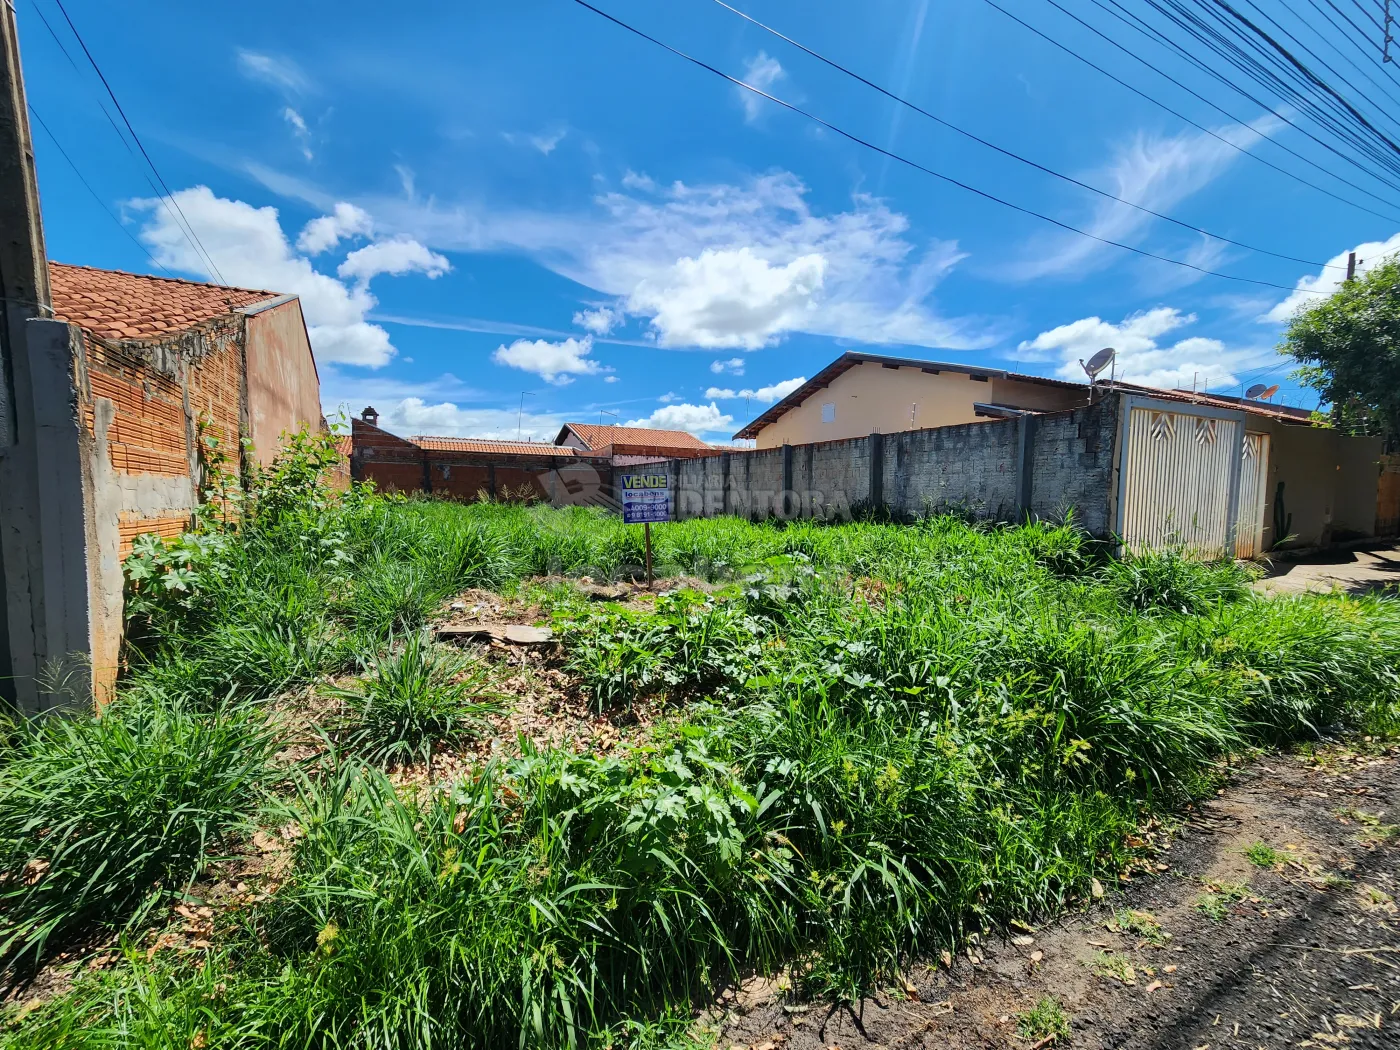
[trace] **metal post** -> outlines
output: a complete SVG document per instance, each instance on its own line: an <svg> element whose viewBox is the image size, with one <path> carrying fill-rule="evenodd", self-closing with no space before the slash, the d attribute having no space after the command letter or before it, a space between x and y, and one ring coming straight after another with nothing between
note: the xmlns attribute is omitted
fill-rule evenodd
<svg viewBox="0 0 1400 1050"><path fill-rule="evenodd" d="M650 522L645 522L644 525L647 586L648 590L652 589L653 581L652 550L650 526Z"/></svg>

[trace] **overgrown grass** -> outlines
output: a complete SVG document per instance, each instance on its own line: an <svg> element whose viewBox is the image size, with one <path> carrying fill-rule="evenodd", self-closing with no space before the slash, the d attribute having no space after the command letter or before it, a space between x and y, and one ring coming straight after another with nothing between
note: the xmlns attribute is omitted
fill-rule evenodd
<svg viewBox="0 0 1400 1050"><path fill-rule="evenodd" d="M183 807L174 787L108 802L111 828L145 827L145 810L166 806L165 833L186 844L168 869L101 868L124 903L102 921L133 937L126 960L35 1012L8 1035L11 1046L322 1047L662 1045L683 1038L694 1007L741 974L789 969L801 994L850 999L981 931L1045 916L1078 902L1131 859L1128 836L1145 818L1213 790L1225 754L1314 735L1324 725L1394 728L1400 694L1400 613L1393 598L1256 597L1243 570L1164 554L1117 563L1070 525L982 526L943 517L912 524L754 524L726 518L653 527L658 574L699 576L719 586L712 595L680 590L638 613L551 597L564 650L559 666L602 708L664 699L672 712L639 742L605 757L529 747L431 791L398 791L379 765L414 760L468 728L483 695L479 665L448 666L418 635L441 602L469 587L508 588L533 575L627 576L640 561L638 531L590 510L384 499L358 490L338 497L316 484L319 451L302 446L253 498L241 526L139 552L132 584L135 635L125 687L198 726L242 723L244 740L262 740L271 697L330 675L351 674L355 728L340 737L341 753L307 769L284 768L276 788ZM293 861L273 896L240 916L206 955L146 954L140 920L156 915L150 901L191 879L240 818L296 830ZM12 874L45 860L75 820L57 791L30 825L0 826ZM115 857L120 837L141 857L155 840L103 828ZM1147 938L1166 935L1129 912L1122 928ZM102 720L75 720L51 731L91 734ZM200 761L199 785L233 758ZM11 781L33 754L23 750L0 775ZM1224 916L1230 897L1221 886L1210 894Z"/></svg>

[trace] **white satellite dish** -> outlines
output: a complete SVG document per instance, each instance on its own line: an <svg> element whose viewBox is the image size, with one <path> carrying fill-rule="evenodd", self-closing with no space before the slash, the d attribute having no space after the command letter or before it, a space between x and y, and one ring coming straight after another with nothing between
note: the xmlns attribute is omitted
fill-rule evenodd
<svg viewBox="0 0 1400 1050"><path fill-rule="evenodd" d="M1109 367L1116 355L1116 350L1110 347L1106 347L1095 353L1087 363L1080 359L1079 363L1091 380L1095 380L1102 371Z"/></svg>
<svg viewBox="0 0 1400 1050"><path fill-rule="evenodd" d="M1266 384L1261 383L1257 383L1247 389L1245 393L1246 399L1260 399L1268 388Z"/></svg>

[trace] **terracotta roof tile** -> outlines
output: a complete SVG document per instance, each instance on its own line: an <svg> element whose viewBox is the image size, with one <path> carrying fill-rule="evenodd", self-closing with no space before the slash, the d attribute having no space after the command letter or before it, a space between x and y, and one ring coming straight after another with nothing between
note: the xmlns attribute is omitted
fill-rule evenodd
<svg viewBox="0 0 1400 1050"><path fill-rule="evenodd" d="M709 450L710 446L686 431L578 423L568 423L567 427L572 430L592 449L597 450L612 445L651 448L649 449Z"/></svg>
<svg viewBox="0 0 1400 1050"><path fill-rule="evenodd" d="M253 304L276 298L278 293L50 262L50 281L55 316L107 339L154 339L195 326Z"/></svg>
<svg viewBox="0 0 1400 1050"><path fill-rule="evenodd" d="M478 452L500 454L547 456L572 458L578 455L578 449L536 442L528 442L451 437L416 436L409 440L426 450L449 452Z"/></svg>

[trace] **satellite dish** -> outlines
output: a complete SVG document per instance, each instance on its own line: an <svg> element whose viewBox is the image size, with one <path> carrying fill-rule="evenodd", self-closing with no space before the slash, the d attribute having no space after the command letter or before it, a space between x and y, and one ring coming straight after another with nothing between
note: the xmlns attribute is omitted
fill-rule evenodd
<svg viewBox="0 0 1400 1050"><path fill-rule="evenodd" d="M1262 397L1268 388L1264 383L1257 383L1247 389L1245 393L1246 398L1251 399L1257 399Z"/></svg>
<svg viewBox="0 0 1400 1050"><path fill-rule="evenodd" d="M1267 400L1273 397L1280 389L1279 384L1274 384L1267 388L1263 393L1258 396L1262 399Z"/></svg>
<svg viewBox="0 0 1400 1050"><path fill-rule="evenodd" d="M1116 352L1112 347L1102 349L1093 355L1090 360L1086 363L1081 359L1079 363L1093 381L1101 372L1107 368L1114 359Z"/></svg>

